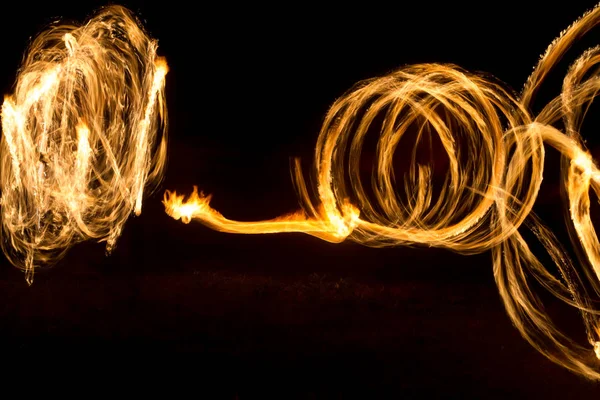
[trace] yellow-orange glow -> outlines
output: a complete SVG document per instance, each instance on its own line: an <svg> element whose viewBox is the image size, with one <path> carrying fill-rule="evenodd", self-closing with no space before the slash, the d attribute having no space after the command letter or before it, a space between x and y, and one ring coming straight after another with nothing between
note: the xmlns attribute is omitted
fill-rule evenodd
<svg viewBox="0 0 600 400"><path fill-rule="evenodd" d="M40 34L30 45L19 73L13 94L5 97L2 107L2 131L0 179L1 190L2 248L11 262L26 272L27 281L31 284L35 268L54 263L76 242L89 239L107 242L108 252L114 246L125 222L132 212L140 214L144 189L149 184L155 184L162 178L166 155L166 111L164 97L165 76L168 70L165 60L157 56L157 43L148 37L127 9L117 6L103 8L94 18L80 26L56 25Z"/></svg>
<svg viewBox="0 0 600 400"><path fill-rule="evenodd" d="M298 166L293 172L303 210L293 215L267 221L241 222L227 219L209 205L210 196L198 195L196 189L188 200L174 192L165 192L164 203L168 214L186 223L196 220L219 231L246 234L257 233L302 232L333 242L349 239L370 246L392 246L418 244L441 247L465 254L491 251L496 282L508 314L525 339L552 361L591 379L600 379L600 322L597 302L600 291L600 246L590 216L590 189L600 194L600 172L585 147L579 132L586 108L600 89L599 71L600 47L588 50L572 66L565 77L562 93L535 116L531 111L532 99L546 78L575 40L600 23L600 7L596 7L575 22L552 43L540 60L518 97L496 81L451 65L427 64L408 66L384 76L362 82L335 102L326 116L316 146L314 158L317 186L311 193ZM564 156L562 179L568 194L574 245L583 249L579 265L575 266L553 235L531 211L542 184L546 145L556 149ZM553 323L530 284L535 279L555 296L579 310L582 316L589 343L585 346L568 337ZM378 136L371 182L365 183L360 162L367 136L375 131ZM552 269L546 268L533 253L522 235L524 229L531 230L556 264ZM424 161L417 150L434 139L443 150L446 163L441 172L432 159ZM408 154L409 169L400 177L392 162L397 151L413 148Z"/></svg>
<svg viewBox="0 0 600 400"><path fill-rule="evenodd" d="M197 187L195 187L189 199L184 201L184 195L178 195L174 192L166 191L164 198L167 213L176 220L180 219L187 224L194 218L215 229L224 232L246 234L258 234L292 232L304 232L330 242L338 243L344 240L354 228L358 219L358 211L348 203L345 208L345 217L335 214L331 216L325 214L320 218L309 218L302 212L284 216L272 220L253 222L242 222L229 220L209 206L210 197L197 193Z"/></svg>

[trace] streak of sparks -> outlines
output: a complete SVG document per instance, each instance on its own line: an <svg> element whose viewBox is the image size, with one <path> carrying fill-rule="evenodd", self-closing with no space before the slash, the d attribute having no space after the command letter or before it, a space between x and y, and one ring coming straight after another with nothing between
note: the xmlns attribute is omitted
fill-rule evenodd
<svg viewBox="0 0 600 400"><path fill-rule="evenodd" d="M600 379L600 323L597 301L600 291L600 245L590 217L590 189L600 195L600 171L586 149L579 133L586 108L600 89L600 76L596 65L600 62L600 46L586 51L572 66L565 77L561 94L534 116L530 110L532 99L549 73L575 41L600 23L600 5L574 23L551 44L540 60L518 97L493 80L471 73L453 65L425 64L406 67L384 76L362 82L335 102L326 116L316 146L314 162L317 184L314 191L309 191L297 162L293 171L302 211L268 221L240 222L228 219L210 206L210 197L198 193L196 187L189 199L167 190L163 202L169 215L186 223L196 220L218 231L247 234L301 232L332 242L351 240L373 247L419 244L440 247L467 254L491 251L496 282L508 314L524 338L546 357L570 370L592 379ZM542 183L546 144L556 149L563 155L562 181L567 192L573 245L581 248L580 267L576 268L553 234L532 212ZM580 344L563 333L550 318L530 284L534 279L552 294L580 311L591 348ZM365 185L360 161L366 137L374 131L379 133L371 185ZM419 158L417 149L427 147L435 139L448 160L440 184L435 184L441 172ZM526 227L537 237L555 263L559 277L546 268L529 247L520 231ZM396 152L413 145L408 172L399 191L392 161ZM560 121L564 130L555 127Z"/></svg>
<svg viewBox="0 0 600 400"><path fill-rule="evenodd" d="M157 42L149 38L133 15L123 7L111 6L100 10L98 14L81 26L55 25L39 35L31 44L17 78L14 94L6 97L2 106L2 131L0 176L2 229L1 247L13 265L25 271L28 283L32 284L34 269L57 262L74 243L90 239L107 242L107 252L113 248L130 213L140 214L143 194L148 185L156 185L162 177L166 158L166 108L164 96L165 76L168 70L165 60L157 56Z"/></svg>

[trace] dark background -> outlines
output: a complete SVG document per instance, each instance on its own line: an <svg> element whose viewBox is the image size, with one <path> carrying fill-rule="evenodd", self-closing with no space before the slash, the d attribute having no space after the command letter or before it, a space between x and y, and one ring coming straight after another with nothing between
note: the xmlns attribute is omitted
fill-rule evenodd
<svg viewBox="0 0 600 400"><path fill-rule="evenodd" d="M28 288L22 274L2 258L0 262L0 345L3 361L12 367L22 362L43 374L76 370L109 385L115 377L143 376L141 388L157 382L184 382L202 390L216 390L223 398L389 398L581 398L600 392L600 387L549 362L522 339L506 315L494 284L490 254L467 257L431 248L372 249L349 243L334 245L303 235L241 236L218 233L196 224L185 225L166 216L161 203L163 189L190 192L193 184L214 195L212 205L231 219L252 220L274 217L298 209L289 171L289 157L299 156L309 163L320 124L329 105L356 82L407 64L422 62L451 62L473 71L486 71L519 91L539 56L560 32L595 3L591 1L547 6L545 1L443 5L427 2L350 5L295 2L277 5L223 3L206 5L172 1L158 3L122 2L138 13L170 65L167 83L171 143L167 175L160 192L146 199L141 217L131 217L113 255L105 257L103 246L89 242L76 246L58 266L36 275L34 285ZM58 17L81 21L103 2L26 4L22 1L1 16L2 55L0 81L4 93L9 93L29 38ZM562 207L550 175L538 210L558 230L562 229ZM536 102L536 108L558 93L567 62L552 76ZM600 39L597 31L566 56L569 62ZM592 128L590 147L595 154Z"/></svg>

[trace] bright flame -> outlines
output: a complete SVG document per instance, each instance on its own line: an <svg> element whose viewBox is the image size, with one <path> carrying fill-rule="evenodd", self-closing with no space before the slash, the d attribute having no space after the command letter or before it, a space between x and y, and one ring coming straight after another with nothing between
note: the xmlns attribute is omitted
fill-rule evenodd
<svg viewBox="0 0 600 400"><path fill-rule="evenodd" d="M187 224L193 219L199 220L206 225L223 232L249 234L279 233L288 232L304 232L315 236L327 241L337 243L342 242L354 228L358 219L358 210L348 203L346 207L347 216L344 220L338 215L328 216L324 214L322 218L309 218L302 212L277 218L272 220L255 222L242 222L229 220L209 206L210 196L199 194L195 185L194 190L188 199L184 201L185 196L179 195L175 192L166 191L163 202L166 207L166 211L170 216Z"/></svg>
<svg viewBox="0 0 600 400"><path fill-rule="evenodd" d="M584 147L579 132L586 107L600 89L600 47L591 49L575 62L565 77L562 93L536 116L530 114L530 102L546 77L575 40L600 23L600 6L575 22L556 39L541 58L518 98L495 81L463 70L453 65L425 64L406 67L385 76L362 82L335 102L327 114L316 145L315 160L317 187L311 192L307 188L298 163L294 171L295 181L304 210L293 215L261 222L240 222L227 219L209 205L210 196L198 195L196 188L189 200L173 192L166 191L164 202L168 214L187 223L193 219L222 232L251 234L256 233L302 232L333 242L340 242L347 238L369 246L391 246L417 244L442 247L467 254L491 250L497 285L509 316L524 338L551 360L588 378L600 379L599 365L588 357L592 351L600 358L599 310L593 307L600 292L600 245L590 218L589 188L600 194L600 172ZM551 232L531 213L542 182L546 144L556 148L564 157L562 176L568 195L575 245L583 247L584 255L576 268ZM580 310L592 349L582 346L562 333L551 320L528 282L534 278L558 298ZM544 246L558 268L558 277L551 273L532 252L519 231L527 226ZM360 161L366 138L379 131L371 185L365 185ZM445 152L446 166L435 168L433 160L425 163L419 154L434 141ZM399 191L393 161L396 151L413 148L402 160L411 163ZM564 122L564 133L553 126L558 122Z"/></svg>
<svg viewBox="0 0 600 400"><path fill-rule="evenodd" d="M164 96L165 76L168 70L165 60L157 56L157 43L149 38L129 11L119 6L111 6L103 9L93 18L80 27L64 25L53 26L38 36L29 48L18 76L14 94L6 97L2 107L2 141L0 151L2 163L0 170L2 229L2 247L9 260L16 266L26 271L27 282L31 284L35 268L54 263L76 242L91 239L106 241L110 252L132 210L140 214L144 189L149 183L156 184L163 176L166 154L166 112Z"/></svg>

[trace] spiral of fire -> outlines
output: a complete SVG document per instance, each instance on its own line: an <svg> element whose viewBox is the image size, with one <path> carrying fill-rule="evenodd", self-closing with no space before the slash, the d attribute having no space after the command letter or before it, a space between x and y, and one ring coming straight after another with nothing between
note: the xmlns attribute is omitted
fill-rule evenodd
<svg viewBox="0 0 600 400"><path fill-rule="evenodd" d="M588 106L600 89L600 47L589 48L570 68L564 79L562 93L535 115L531 111L531 101L544 80L574 42L600 23L600 6L584 15L561 34L541 58L520 94L515 94L491 78L471 73L453 65L425 64L406 67L384 76L361 82L334 102L326 116L316 146L314 159L315 187L307 185L297 160L293 174L302 211L267 221L242 222L229 219L210 207L210 196L199 194L196 187L189 198L170 191L165 191L164 204L169 215L186 223L195 220L222 232L250 234L286 232L303 232L334 243L349 239L368 246L430 245L468 254L491 251L497 286L509 316L524 338L552 361L591 379L600 379L600 326L598 303L600 292L600 247L590 215L590 190L600 195L600 173L580 135L583 118ZM573 263L554 235L532 211L542 185L546 145L555 148L563 156L561 179L567 194L573 246L582 250L577 264ZM549 316L534 288L534 280L557 298L576 308L582 317L589 344L583 345L560 330ZM524 239L523 230L533 233L554 262L552 268L545 266ZM376 136L370 177L365 174L363 151ZM404 164L404 174L398 178L397 158Z"/></svg>

